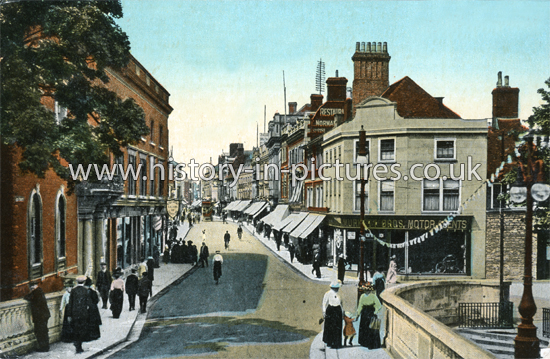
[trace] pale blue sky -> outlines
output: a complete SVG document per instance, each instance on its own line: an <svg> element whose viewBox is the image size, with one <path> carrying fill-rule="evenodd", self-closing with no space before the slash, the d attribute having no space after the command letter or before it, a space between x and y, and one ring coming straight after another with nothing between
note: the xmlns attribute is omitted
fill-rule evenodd
<svg viewBox="0 0 550 359"><path fill-rule="evenodd" d="M390 56L390 84L407 75L433 96L445 97L444 103L464 118L487 118L491 116L491 92L496 83L498 70L510 76L510 86L520 87L520 116L525 119L532 113L531 108L539 105L540 96L536 92L550 75L550 1L383 1L237 1L123 0L124 17L118 22L130 38L133 54L171 94L170 101L175 110L170 117L170 140L177 161L188 162L191 157L200 162L214 159L233 142L244 142L247 150L256 145L256 122L262 132L265 104L268 122L276 111L284 112L282 70L286 76L287 102L296 101L299 107L309 102L310 93L315 93L315 74L317 62L321 57L326 62L326 77L333 76L336 70L353 84L353 65L351 59L357 42L387 42Z"/></svg>

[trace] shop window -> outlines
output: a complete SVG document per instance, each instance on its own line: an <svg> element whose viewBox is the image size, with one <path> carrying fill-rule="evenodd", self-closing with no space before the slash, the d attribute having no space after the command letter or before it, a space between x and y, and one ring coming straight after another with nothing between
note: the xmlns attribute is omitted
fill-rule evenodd
<svg viewBox="0 0 550 359"><path fill-rule="evenodd" d="M393 139L382 139L384 140L380 140L380 154L379 161L394 161L395 159L395 140Z"/></svg>
<svg viewBox="0 0 550 359"><path fill-rule="evenodd" d="M427 180L425 179L423 183L423 211L443 211L448 212L457 210L459 206L460 190L460 182L455 180L447 180L443 181L442 179L434 180Z"/></svg>
<svg viewBox="0 0 550 359"><path fill-rule="evenodd" d="M354 195L355 199L354 204L354 211L360 211L361 207L361 202L360 198L361 194L361 181L359 180L355 180L354 183ZM368 188L366 180L365 182L365 187L364 208L366 212L368 209Z"/></svg>
<svg viewBox="0 0 550 359"><path fill-rule="evenodd" d="M391 180L387 180L380 183L380 211L394 211L394 196L395 182Z"/></svg>
<svg viewBox="0 0 550 359"><path fill-rule="evenodd" d="M442 160L448 160L455 159L455 139L435 139L435 159Z"/></svg>

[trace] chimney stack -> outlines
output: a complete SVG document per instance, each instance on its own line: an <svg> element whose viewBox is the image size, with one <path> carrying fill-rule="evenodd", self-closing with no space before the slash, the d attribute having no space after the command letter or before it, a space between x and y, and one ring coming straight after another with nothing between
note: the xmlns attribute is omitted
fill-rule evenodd
<svg viewBox="0 0 550 359"><path fill-rule="evenodd" d="M353 96L353 104L354 112L357 105L369 96L380 96L389 86L389 62L391 58L387 51L387 42L378 42L378 45L375 41L367 43L366 51L356 51L352 57L354 65Z"/></svg>
<svg viewBox="0 0 550 359"><path fill-rule="evenodd" d="M509 86L509 76L505 76L505 82L503 87L502 82L502 72L498 71L497 87L492 91L493 105L492 111L493 113L493 119L502 118L508 118L517 119L519 111L519 88L513 88Z"/></svg>
<svg viewBox="0 0 550 359"><path fill-rule="evenodd" d="M327 101L345 101L347 92L347 85L348 79L341 77L331 77L326 80L327 88Z"/></svg>
<svg viewBox="0 0 550 359"><path fill-rule="evenodd" d="M323 101L323 95L319 94L311 94L310 99L311 107L311 111L313 112L317 111L320 106L322 105Z"/></svg>
<svg viewBox="0 0 550 359"><path fill-rule="evenodd" d="M288 104L289 110L289 114L292 114L296 112L297 108L297 102L289 102Z"/></svg>

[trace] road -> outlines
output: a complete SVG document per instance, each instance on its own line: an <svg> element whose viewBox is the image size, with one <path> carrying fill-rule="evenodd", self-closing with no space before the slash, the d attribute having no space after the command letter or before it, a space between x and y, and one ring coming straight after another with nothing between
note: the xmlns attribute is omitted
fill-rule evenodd
<svg viewBox="0 0 550 359"><path fill-rule="evenodd" d="M236 225L217 222L201 222L192 227L186 239L191 240L199 247L202 239L202 230L206 228L207 236L206 242L212 255L218 249L224 258L223 273L219 286L214 283L211 267L198 269L179 284L175 285L150 308L147 319L139 340L114 354L109 358L161 358L197 355L215 358L308 358L312 339L323 329L318 322L321 315L321 303L323 295L328 289L328 285L311 281L283 263L245 230L242 240L237 239ZM341 294L345 303L349 304L350 309L355 306L354 296L356 292L354 286L344 286ZM228 230L232 237L228 252L223 247L223 234Z"/></svg>

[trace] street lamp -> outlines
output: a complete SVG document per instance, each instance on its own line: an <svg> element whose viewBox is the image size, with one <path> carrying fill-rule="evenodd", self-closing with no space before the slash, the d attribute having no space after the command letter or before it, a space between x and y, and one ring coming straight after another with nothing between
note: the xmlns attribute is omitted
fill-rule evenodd
<svg viewBox="0 0 550 359"><path fill-rule="evenodd" d="M515 203L522 203L526 200L526 216L524 272L524 289L521 301L518 309L521 316L521 324L518 325L518 334L515 339L515 358L539 358L540 354L539 344L539 340L536 335L537 328L533 323L533 318L537 309L533 296L532 289L532 232L533 210L533 200L540 201L545 201L548 197L550 193L550 187L546 184L536 182L532 157L533 139L532 134L526 135L527 143L527 169L519 162L517 179L510 189L510 200ZM542 168L539 168L539 181L542 176ZM526 173L522 173L523 168Z"/></svg>
<svg viewBox="0 0 550 359"><path fill-rule="evenodd" d="M360 184L360 237L359 235L360 243L359 275L359 288L365 285L364 270L364 244L366 239L365 236L364 220L365 208L364 204L365 196L365 177L362 171L363 167L368 163L368 160L366 150L366 138L365 131L362 124L359 134L359 144L358 155L355 162L359 165L358 169L360 172L361 183ZM358 299L362 293L359 290Z"/></svg>

